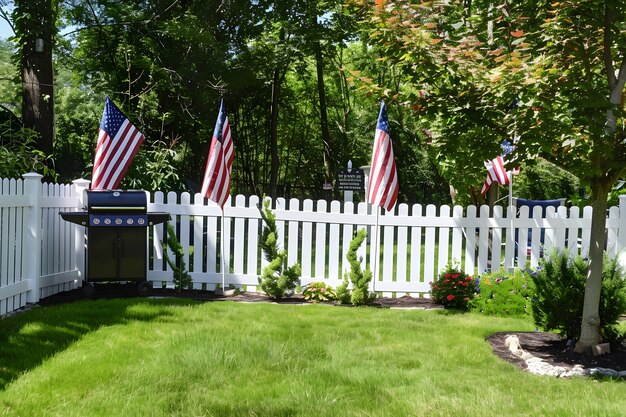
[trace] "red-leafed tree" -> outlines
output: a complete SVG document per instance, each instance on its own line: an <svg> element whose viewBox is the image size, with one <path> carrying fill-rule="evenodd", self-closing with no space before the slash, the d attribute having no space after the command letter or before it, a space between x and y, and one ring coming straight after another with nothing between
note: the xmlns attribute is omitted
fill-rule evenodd
<svg viewBox="0 0 626 417"><path fill-rule="evenodd" d="M624 100L626 77L626 38L622 25L626 18L626 4L605 0L555 2L519 2L507 1L439 2L379 1L375 7L363 1L354 1L353 6L366 17L363 22L371 43L381 49L382 59L402 70L410 82L397 100L421 111L420 117L428 118L432 129L434 146L439 147L442 162L457 172L483 171L482 161L499 153L498 145L502 139L519 135L514 154L519 160L542 157L573 173L591 189L593 211L588 274L580 339L576 347L577 351L588 352L590 346L600 342L598 309L602 279L602 262L605 244L607 196L612 186L622 175L626 166L626 142ZM383 93L384 85L370 85L372 93Z"/></svg>

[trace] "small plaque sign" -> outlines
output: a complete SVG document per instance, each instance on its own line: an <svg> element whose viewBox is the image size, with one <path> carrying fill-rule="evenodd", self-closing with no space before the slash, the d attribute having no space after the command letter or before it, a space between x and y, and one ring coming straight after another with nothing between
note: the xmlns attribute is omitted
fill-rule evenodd
<svg viewBox="0 0 626 417"><path fill-rule="evenodd" d="M353 169L349 170L341 170L337 171L336 180L336 188L340 191L364 191L364 174L363 170L359 169Z"/></svg>

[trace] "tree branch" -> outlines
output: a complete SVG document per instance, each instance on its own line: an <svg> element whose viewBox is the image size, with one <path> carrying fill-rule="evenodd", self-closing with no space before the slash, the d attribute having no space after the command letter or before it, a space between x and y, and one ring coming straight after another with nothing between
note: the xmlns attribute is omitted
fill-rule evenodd
<svg viewBox="0 0 626 417"><path fill-rule="evenodd" d="M609 90L613 91L616 83L615 70L613 64L612 56L611 51L611 28L614 18L613 14L608 5L608 1L605 5L604 21L603 42L603 57L605 68L607 72Z"/></svg>

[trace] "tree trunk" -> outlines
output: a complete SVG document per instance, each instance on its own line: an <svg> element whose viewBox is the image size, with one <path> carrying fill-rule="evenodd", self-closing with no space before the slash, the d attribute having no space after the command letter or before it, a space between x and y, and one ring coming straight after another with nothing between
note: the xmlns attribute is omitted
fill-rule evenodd
<svg viewBox="0 0 626 417"><path fill-rule="evenodd" d="M330 133L328 125L327 107L325 94L324 71L323 73L324 66L323 57L320 43L316 41L314 45L316 64L318 93L319 97L321 130L322 136L322 140L324 147L324 164L325 182L331 183L333 178L332 150L331 143Z"/></svg>
<svg viewBox="0 0 626 417"><path fill-rule="evenodd" d="M277 140L278 110L281 80L279 67L274 70L272 89L272 96L269 141L270 139L270 152L271 162L269 188L268 193L271 198L275 200L276 194L276 188L278 179L279 163Z"/></svg>
<svg viewBox="0 0 626 417"><path fill-rule="evenodd" d="M606 211L609 186L604 181L594 180L591 185L592 193L592 206L593 210L591 224L589 257L590 261L585 289L582 321L580 338L575 347L575 352L590 354L592 346L601 342L599 310L602 281L603 259L606 240L605 234L606 222Z"/></svg>
<svg viewBox="0 0 626 417"><path fill-rule="evenodd" d="M24 127L35 130L38 134L38 149L48 155L53 154L54 126L54 100L52 54L53 35L55 24L52 14L51 0L16 1L16 11L21 17L23 23L17 25L17 35L21 37L21 58L23 89L22 118Z"/></svg>

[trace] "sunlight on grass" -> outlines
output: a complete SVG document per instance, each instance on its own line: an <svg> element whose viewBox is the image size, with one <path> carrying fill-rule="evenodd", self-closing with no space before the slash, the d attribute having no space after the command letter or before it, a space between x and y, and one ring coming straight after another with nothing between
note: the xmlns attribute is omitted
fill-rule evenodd
<svg viewBox="0 0 626 417"><path fill-rule="evenodd" d="M590 415L619 416L626 407L626 384L614 381L600 382L584 379L560 380L527 374L496 358L485 338L496 331L530 331L532 324L518 319L489 318L471 314L451 314L439 311L394 310L370 308L344 308L321 305L283 305L222 302L202 303L178 300L132 299L88 301L38 309L0 321L0 415L15 416L414 416Z"/></svg>

